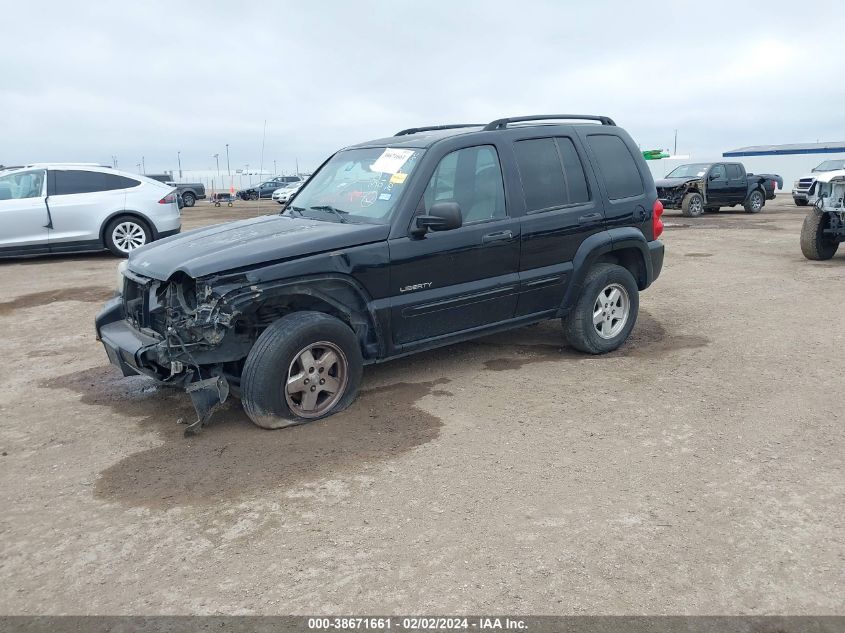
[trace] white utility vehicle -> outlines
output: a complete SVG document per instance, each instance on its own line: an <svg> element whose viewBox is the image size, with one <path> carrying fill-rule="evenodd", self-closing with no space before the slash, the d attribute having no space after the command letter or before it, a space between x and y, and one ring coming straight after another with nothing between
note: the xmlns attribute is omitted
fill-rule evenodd
<svg viewBox="0 0 845 633"><path fill-rule="evenodd" d="M816 178L816 201L803 222L801 236L801 249L806 258L813 260L827 260L834 256L840 243L845 240L845 169L821 173Z"/></svg>

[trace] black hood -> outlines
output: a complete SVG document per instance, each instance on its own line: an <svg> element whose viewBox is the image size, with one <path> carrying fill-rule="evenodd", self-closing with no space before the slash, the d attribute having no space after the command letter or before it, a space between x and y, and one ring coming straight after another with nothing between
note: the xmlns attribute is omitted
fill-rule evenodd
<svg viewBox="0 0 845 633"><path fill-rule="evenodd" d="M655 181L655 186L659 188L672 188L677 187L686 183L700 180L703 178L695 177L675 177L669 178L660 179Z"/></svg>
<svg viewBox="0 0 845 633"><path fill-rule="evenodd" d="M194 278L252 265L298 257L385 240L391 228L387 225L343 223L274 215L221 224L198 229L151 243L132 252L128 261L128 268L137 274L165 281L178 270Z"/></svg>

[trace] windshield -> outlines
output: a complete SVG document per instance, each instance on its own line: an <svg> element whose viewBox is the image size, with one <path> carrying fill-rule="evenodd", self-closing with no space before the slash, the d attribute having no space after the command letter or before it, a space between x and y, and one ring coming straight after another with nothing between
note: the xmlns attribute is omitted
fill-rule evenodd
<svg viewBox="0 0 845 633"><path fill-rule="evenodd" d="M708 163L694 164L681 165L669 173L666 177L671 178L703 177L710 166L709 162Z"/></svg>
<svg viewBox="0 0 845 633"><path fill-rule="evenodd" d="M334 155L306 185L299 189L285 213L291 215L331 221L370 222L383 223L387 221L424 150L409 148L405 149L380 147L343 150Z"/></svg>
<svg viewBox="0 0 845 633"><path fill-rule="evenodd" d="M823 162L812 170L814 172L821 172L845 169L845 160L828 160Z"/></svg>

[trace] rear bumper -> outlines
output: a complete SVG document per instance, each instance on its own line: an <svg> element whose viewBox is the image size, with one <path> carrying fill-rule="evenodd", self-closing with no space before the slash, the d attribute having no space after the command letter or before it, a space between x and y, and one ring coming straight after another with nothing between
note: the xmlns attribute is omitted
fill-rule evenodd
<svg viewBox="0 0 845 633"><path fill-rule="evenodd" d="M654 240L648 243L648 250L651 262L651 270L652 268L650 283L657 279L661 273L664 260L665 248L663 242L659 240Z"/></svg>

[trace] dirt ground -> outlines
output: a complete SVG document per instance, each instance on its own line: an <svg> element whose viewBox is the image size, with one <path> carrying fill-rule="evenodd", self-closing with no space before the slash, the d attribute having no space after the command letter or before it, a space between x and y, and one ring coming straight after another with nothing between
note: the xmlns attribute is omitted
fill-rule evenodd
<svg viewBox="0 0 845 633"><path fill-rule="evenodd" d="M845 614L845 484L842 392L845 357L845 253L824 263L805 261L797 244L803 213L783 194L761 214L719 213L692 220L667 212L666 261L661 279L641 297L641 314L628 344L605 357L587 357L564 348L558 323L550 322L366 369L361 396L348 412L289 431L263 431L251 425L236 400L197 438L185 439L176 420L193 416L184 393L158 390L144 378L122 379L94 338L93 319L115 284L116 258L103 254L0 262L0 587L0 612L7 614L310 614L314 613L731 614ZM204 203L185 211L185 228L277 210L266 201L216 209Z"/></svg>

